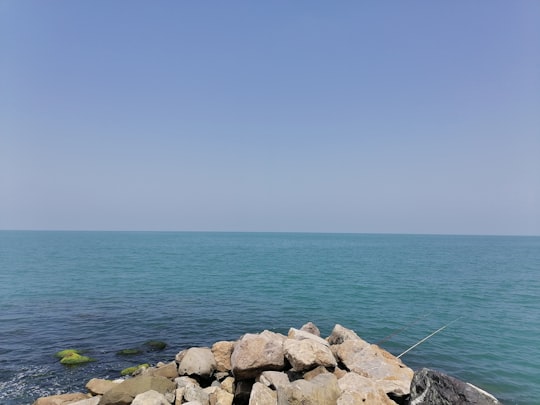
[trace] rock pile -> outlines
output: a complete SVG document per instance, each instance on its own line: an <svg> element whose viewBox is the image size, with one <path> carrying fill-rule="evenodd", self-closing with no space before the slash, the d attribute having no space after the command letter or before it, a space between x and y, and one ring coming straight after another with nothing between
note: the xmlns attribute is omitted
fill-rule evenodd
<svg viewBox="0 0 540 405"><path fill-rule="evenodd" d="M266 330L258 334L245 334L237 341L223 341L215 343L211 348L197 347L186 349L177 354L174 361L138 370L136 375L124 380L116 381L93 379L87 383L88 394L80 393L51 396L38 399L33 405L181 405L230 405L235 404L260 405L311 404L332 405L350 405L354 404L373 405L426 405L436 402L426 402L426 398L445 398L444 394L438 395L434 393L438 385L416 377L414 372L395 357L381 348L363 340L353 331L337 325L326 339L321 338L318 328L309 322L300 329L291 328L287 336ZM497 399L479 390L473 392L479 404L498 404ZM411 383L415 376L414 395L411 395ZM428 374L424 369L422 377ZM485 399L495 402L481 402ZM456 382L452 387L460 386Z"/></svg>

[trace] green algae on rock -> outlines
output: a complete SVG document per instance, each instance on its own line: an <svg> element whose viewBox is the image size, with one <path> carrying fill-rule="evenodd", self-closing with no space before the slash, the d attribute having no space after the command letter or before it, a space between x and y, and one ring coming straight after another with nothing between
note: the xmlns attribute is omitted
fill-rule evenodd
<svg viewBox="0 0 540 405"><path fill-rule="evenodd" d="M70 354L63 357L60 361L60 363L67 365L75 365L82 364L95 361L95 360L89 357L81 355L77 353L74 352Z"/></svg>
<svg viewBox="0 0 540 405"><path fill-rule="evenodd" d="M144 363L136 366L128 367L122 370L120 373L123 376L130 375L139 370L144 368L148 368L149 366L149 364L148 363Z"/></svg>
<svg viewBox="0 0 540 405"><path fill-rule="evenodd" d="M125 355L132 355L141 354L142 352L142 350L137 348L130 348L126 349L122 349L115 354L124 356Z"/></svg>
<svg viewBox="0 0 540 405"><path fill-rule="evenodd" d="M67 349L59 351L54 356L62 359L63 358L69 356L73 354L77 354L80 355L81 353L81 351L76 349Z"/></svg>
<svg viewBox="0 0 540 405"><path fill-rule="evenodd" d="M159 351L165 349L167 345L165 342L156 340L150 340L144 343L145 347L146 347L151 351Z"/></svg>

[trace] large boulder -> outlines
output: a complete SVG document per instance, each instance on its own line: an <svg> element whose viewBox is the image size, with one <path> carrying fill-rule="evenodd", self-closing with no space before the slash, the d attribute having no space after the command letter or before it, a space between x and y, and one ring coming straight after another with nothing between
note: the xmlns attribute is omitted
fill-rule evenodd
<svg viewBox="0 0 540 405"><path fill-rule="evenodd" d="M275 389L289 384L290 382L287 374L283 372L273 371L263 371L257 381L261 383L270 388Z"/></svg>
<svg viewBox="0 0 540 405"><path fill-rule="evenodd" d="M160 376L172 379L179 377L178 371L178 367L177 362L173 361L165 364L158 364L158 366L149 368L143 371L144 376L145 375Z"/></svg>
<svg viewBox="0 0 540 405"><path fill-rule="evenodd" d="M283 345L285 356L292 366L294 371L301 371L313 369L318 366L329 367L335 367L337 363L332 352L328 346L323 344L316 340L312 339L294 340L296 339L286 339Z"/></svg>
<svg viewBox="0 0 540 405"><path fill-rule="evenodd" d="M196 375L205 378L210 378L216 369L216 362L213 354L210 348L197 347L185 350L181 355L183 356L177 355L177 361L181 357L178 367L178 375Z"/></svg>
<svg viewBox="0 0 540 405"><path fill-rule="evenodd" d="M364 344L364 341L354 340L346 340L336 348L336 353L339 358L348 369L362 376L376 380L378 385L388 394L396 396L405 396L409 394L410 390L410 385L414 374L413 370L409 368L399 359L383 349L376 345Z"/></svg>
<svg viewBox="0 0 540 405"><path fill-rule="evenodd" d="M441 405L463 405L467 404L476 405L492 405L501 403L495 397L475 386L439 372L425 368L415 372L411 385L410 394L410 403L416 405L430 405L434 404Z"/></svg>
<svg viewBox="0 0 540 405"><path fill-rule="evenodd" d="M334 405L336 404L341 392L339 388L337 379L332 373L325 373L317 376L309 381L302 379L293 381L288 385L277 389L277 400L278 405L302 405L306 404L317 405Z"/></svg>
<svg viewBox="0 0 540 405"><path fill-rule="evenodd" d="M376 383L375 381L369 378L361 376L358 373L350 372L338 380L338 384L341 391L342 392L338 400L338 405L358 404L369 405L396 405Z"/></svg>
<svg viewBox="0 0 540 405"><path fill-rule="evenodd" d="M249 379L257 377L262 371L271 370L280 371L285 368L285 359L284 355L283 344L285 336L266 330L259 334L245 334L240 340L235 343L231 358L232 372L237 380Z"/></svg>
<svg viewBox="0 0 540 405"><path fill-rule="evenodd" d="M165 377L153 376L145 376L141 375L133 378L128 379L105 392L98 405L125 405L130 404L137 395L146 391L153 390L167 396L173 396L176 388L176 384Z"/></svg>

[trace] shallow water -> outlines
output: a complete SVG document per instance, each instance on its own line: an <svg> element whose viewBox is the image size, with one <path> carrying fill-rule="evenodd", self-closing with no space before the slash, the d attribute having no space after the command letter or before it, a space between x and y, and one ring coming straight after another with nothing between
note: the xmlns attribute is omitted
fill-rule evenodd
<svg viewBox="0 0 540 405"><path fill-rule="evenodd" d="M238 338L241 334L266 329L286 333L289 327L299 327L309 320L317 324L326 337L336 322L354 330L364 339L375 342L404 327L408 327L381 345L397 355L419 340L457 318L454 323L403 357L404 362L414 368L429 366L468 381L496 395L504 404L537 404L540 393L540 237L512 237L262 233L52 232L2 231L0 235L0 404L28 404L40 396L82 389L91 377L116 378L122 368L143 362L170 361L182 348ZM52 356L56 351L75 346L98 361L69 369ZM165 340L169 345L163 352L150 352L127 358L114 354L120 349L139 346L149 339Z"/></svg>

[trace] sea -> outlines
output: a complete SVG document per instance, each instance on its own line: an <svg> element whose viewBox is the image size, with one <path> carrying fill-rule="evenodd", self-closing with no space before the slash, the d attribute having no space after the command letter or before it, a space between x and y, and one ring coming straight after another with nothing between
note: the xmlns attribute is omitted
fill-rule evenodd
<svg viewBox="0 0 540 405"><path fill-rule="evenodd" d="M269 330L286 334L291 327L298 328L310 321L316 324L325 338L337 323L354 330L362 338L398 355L436 331L440 331L401 357L410 368L430 367L471 383L493 394L504 404L540 404L540 237L431 235L279 233L14 231L0 231L0 405L32 404L38 397L85 390L85 383L92 378L118 378L122 369L136 364L172 361L178 352L192 346L208 346L219 340L235 340L244 334ZM64 366L54 355L58 350L76 348L96 361L78 366ZM154 339L167 343L165 350L152 351L144 343ZM143 348L140 354L122 357L116 353L125 348Z"/></svg>

